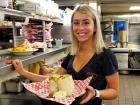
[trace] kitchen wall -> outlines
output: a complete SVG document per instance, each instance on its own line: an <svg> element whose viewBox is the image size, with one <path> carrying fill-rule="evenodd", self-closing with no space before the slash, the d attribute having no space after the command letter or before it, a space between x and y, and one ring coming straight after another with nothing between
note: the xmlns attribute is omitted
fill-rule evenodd
<svg viewBox="0 0 140 105"><path fill-rule="evenodd" d="M71 26L70 28L71 24L71 20L72 10L69 8L68 7L65 11L63 19L63 25L53 25L52 29L53 27L52 32L52 37L54 38L58 38L59 39L63 38L63 43L71 43Z"/></svg>
<svg viewBox="0 0 140 105"><path fill-rule="evenodd" d="M140 23L138 24L139 23L135 24L129 24L129 31L128 38L130 39L128 39L130 43L133 43L137 45L137 43L140 47Z"/></svg>
<svg viewBox="0 0 140 105"><path fill-rule="evenodd" d="M58 38L59 39L63 38L63 43L71 43L71 35L70 26L62 25L53 25L53 27L56 27L52 29L52 37L54 38Z"/></svg>

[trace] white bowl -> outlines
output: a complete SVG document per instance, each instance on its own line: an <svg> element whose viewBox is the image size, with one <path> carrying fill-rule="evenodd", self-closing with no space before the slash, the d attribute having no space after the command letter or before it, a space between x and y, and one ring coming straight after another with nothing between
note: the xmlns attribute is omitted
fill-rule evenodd
<svg viewBox="0 0 140 105"><path fill-rule="evenodd" d="M13 51L10 49L9 51L14 55L33 55L31 54L39 49L34 49L26 51Z"/></svg>

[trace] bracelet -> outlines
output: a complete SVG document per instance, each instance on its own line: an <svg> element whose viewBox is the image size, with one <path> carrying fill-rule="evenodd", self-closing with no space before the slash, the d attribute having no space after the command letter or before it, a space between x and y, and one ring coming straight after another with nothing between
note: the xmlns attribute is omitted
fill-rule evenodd
<svg viewBox="0 0 140 105"><path fill-rule="evenodd" d="M100 91L96 89L95 90L95 94L96 96L94 97L100 97Z"/></svg>
<svg viewBox="0 0 140 105"><path fill-rule="evenodd" d="M95 94L92 99L96 98L97 93L95 88L94 90Z"/></svg>

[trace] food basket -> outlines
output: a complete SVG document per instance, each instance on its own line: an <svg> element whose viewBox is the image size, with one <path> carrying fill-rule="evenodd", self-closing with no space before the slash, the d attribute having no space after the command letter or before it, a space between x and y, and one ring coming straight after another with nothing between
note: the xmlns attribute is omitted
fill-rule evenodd
<svg viewBox="0 0 140 105"><path fill-rule="evenodd" d="M49 79L48 81L49 76L47 79L41 82L35 82L27 84L26 83L22 83L26 89L35 94L39 97L43 99L44 99L57 102L65 105L70 105L75 99L75 98L84 94L86 89L89 84L89 83L92 78L93 77L88 77L87 79L83 80L74 80L75 88L75 90L71 96L68 96L64 98L48 98L49 93L48 90L48 83Z"/></svg>

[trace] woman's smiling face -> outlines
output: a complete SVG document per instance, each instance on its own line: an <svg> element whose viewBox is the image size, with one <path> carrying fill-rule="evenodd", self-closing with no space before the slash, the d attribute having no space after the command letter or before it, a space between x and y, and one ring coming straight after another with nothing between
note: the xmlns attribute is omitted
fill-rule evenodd
<svg viewBox="0 0 140 105"><path fill-rule="evenodd" d="M93 35L96 30L96 28L93 20L91 16L90 15L79 12L76 12L73 17L72 25L72 29L75 36L79 42L84 42L92 39L93 37Z"/></svg>

